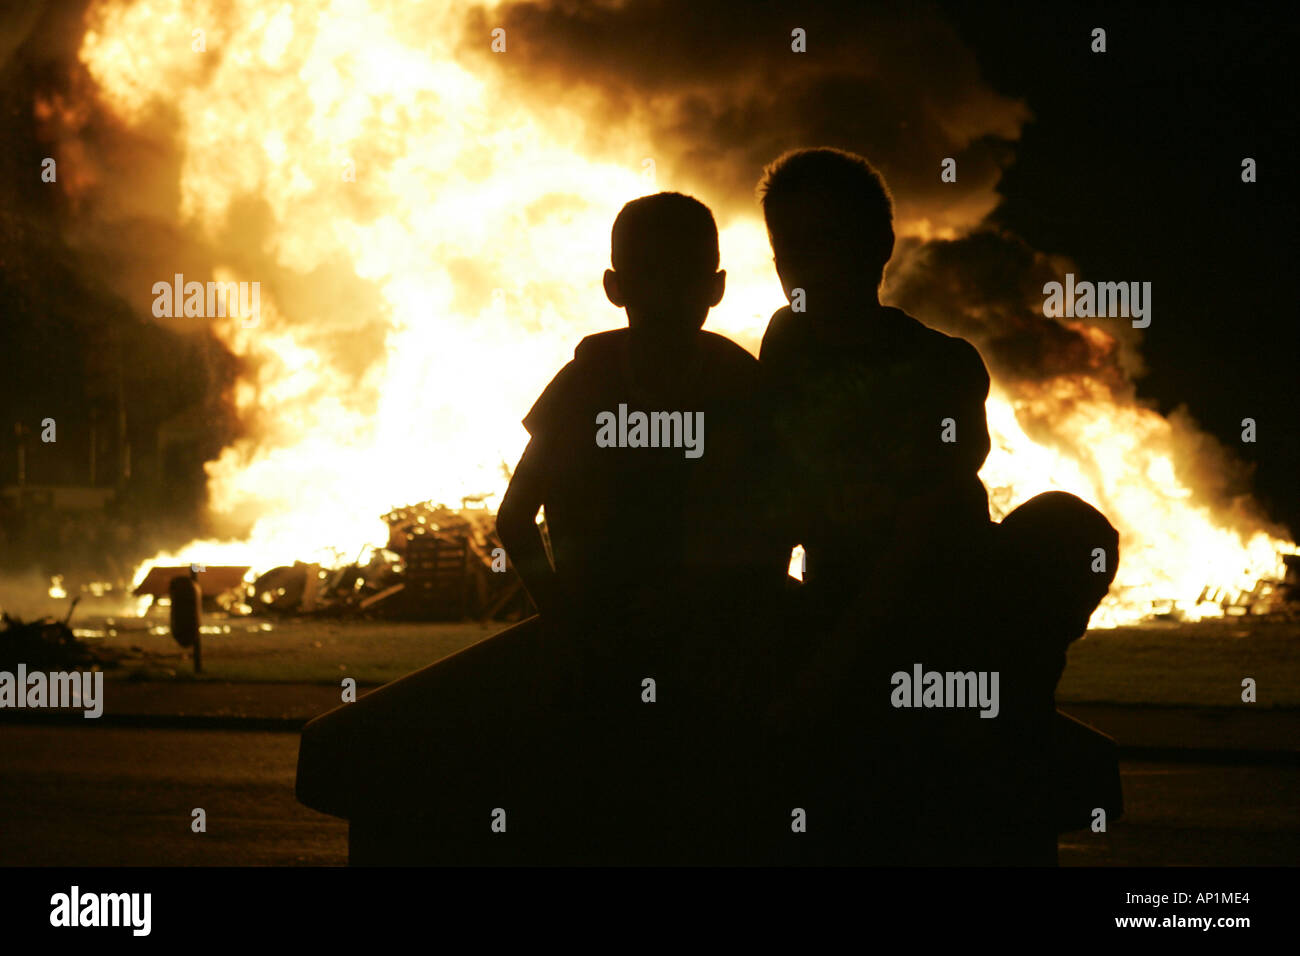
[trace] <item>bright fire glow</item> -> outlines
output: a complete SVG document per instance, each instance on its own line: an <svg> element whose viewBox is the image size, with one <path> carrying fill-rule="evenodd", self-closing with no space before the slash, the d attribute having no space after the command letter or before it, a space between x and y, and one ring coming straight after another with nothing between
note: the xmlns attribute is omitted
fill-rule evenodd
<svg viewBox="0 0 1300 956"><path fill-rule="evenodd" d="M1094 627L1118 626L1175 604L1187 620L1223 614L1219 603L1199 600L1207 587L1234 596L1250 592L1261 577L1280 579L1284 571L1281 553L1294 551L1294 545L1260 531L1245 535L1224 526L1207 508L1196 504L1192 491L1178 481L1172 464L1173 436L1170 423L1152 410L1113 402L1105 386L1086 376L1055 381L1035 392L1025 385L1014 402L996 387L986 407L993 448L980 474L996 513L1004 514L1035 495L1048 490L1068 491L1099 508L1120 531L1120 565L1116 581L1089 623ZM1022 428L1016 414L1050 422L1053 433L1068 439L1069 455L1034 443Z"/></svg>
<svg viewBox="0 0 1300 956"><path fill-rule="evenodd" d="M584 156L581 117L544 124L488 70L473 71L459 61L458 5L344 0L194 2L150 0L128 5L96 3L81 53L106 107L131 126L173 116L180 157L178 220L209 243L216 262L211 279L261 282L261 323L247 330L236 320L214 319L215 333L250 369L231 397L252 436L229 447L208 468L211 509L217 519L257 518L238 540L198 541L154 561L250 564L258 571L295 560L336 562L388 537L380 516L400 504L499 492L527 437L518 421L582 335L623 324L599 288L613 217L628 198L690 184L648 181L641 171ZM1009 507L1052 487L1068 490L1101 507L1124 535L1120 578L1092 624L1106 626L1142 618L1156 601L1174 601L1193 614L1220 613L1217 606L1193 607L1206 585L1248 590L1260 574L1279 572L1281 542L1259 533L1247 540L1219 525L1179 482L1170 460L1168 423L1151 412L1113 403L1087 379L1057 384L1087 395L1059 409L1051 427L1074 452L1052 451L1028 439L1016 415L1050 410L1053 394L1008 396L996 388L987 408L995 446L982 474L998 505ZM719 222L729 292L707 325L755 351L766 319L783 300L757 214ZM225 228L234 206L259 202L261 249L243 249ZM371 360L345 372L353 347L382 341ZM900 225L900 233L924 234L925 222ZM172 264L159 260L157 279L171 279ZM206 53L191 48L200 28Z"/></svg>

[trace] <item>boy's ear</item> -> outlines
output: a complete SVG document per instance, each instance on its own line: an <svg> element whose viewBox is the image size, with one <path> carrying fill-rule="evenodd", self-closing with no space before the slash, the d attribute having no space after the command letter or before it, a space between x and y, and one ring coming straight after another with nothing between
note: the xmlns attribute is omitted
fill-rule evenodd
<svg viewBox="0 0 1300 956"><path fill-rule="evenodd" d="M709 301L710 308L717 306L724 296L726 275L725 270L719 270L710 278Z"/></svg>
<svg viewBox="0 0 1300 956"><path fill-rule="evenodd" d="M604 272L603 281L603 286L608 299L614 305L620 308L624 307L626 301L620 286L619 277L615 270L608 269Z"/></svg>

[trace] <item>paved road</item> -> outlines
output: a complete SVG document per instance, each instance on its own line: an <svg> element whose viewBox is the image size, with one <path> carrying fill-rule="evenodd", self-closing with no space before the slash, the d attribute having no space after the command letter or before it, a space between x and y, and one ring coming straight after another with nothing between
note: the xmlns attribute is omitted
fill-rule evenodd
<svg viewBox="0 0 1300 956"><path fill-rule="evenodd" d="M346 862L346 825L298 805L292 794L298 743L297 733L20 726L0 726L0 865L338 865ZM1104 834L1075 834L1062 840L1062 863L1069 865L1232 865L1300 863L1300 768L1289 766L1228 766L1126 762L1123 770L1128 816ZM198 806L207 812L207 833L191 832L191 811Z"/></svg>
<svg viewBox="0 0 1300 956"><path fill-rule="evenodd" d="M331 865L347 862L346 824L298 805L293 795L298 734L224 731L8 726L0 728L0 861L9 865ZM190 826L194 807L206 810L207 833L193 833Z"/></svg>
<svg viewBox="0 0 1300 956"><path fill-rule="evenodd" d="M1126 814L1107 834L1071 833L1061 839L1062 864L1088 866L1201 866L1300 865L1300 767L1292 765L1240 766L1122 761L1121 768Z"/></svg>

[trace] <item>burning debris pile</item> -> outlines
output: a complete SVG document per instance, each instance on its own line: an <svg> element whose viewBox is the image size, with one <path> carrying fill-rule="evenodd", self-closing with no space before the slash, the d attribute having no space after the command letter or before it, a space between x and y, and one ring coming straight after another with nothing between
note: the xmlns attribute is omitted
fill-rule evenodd
<svg viewBox="0 0 1300 956"><path fill-rule="evenodd" d="M1289 620L1300 620L1300 554L1284 554L1282 558L1285 575L1279 580L1262 577L1256 581L1253 590L1237 592L1206 586L1199 601L1218 605L1226 616L1238 616L1247 615L1277 617Z"/></svg>
<svg viewBox="0 0 1300 956"><path fill-rule="evenodd" d="M429 502L399 507L384 516L390 532L386 546L364 548L355 561L335 568L300 561L266 570L249 585L240 579L222 586L220 595L204 586L206 608L237 614L348 616L360 615L419 620L516 619L532 612L530 601L517 575L509 566L495 527L495 516L478 502L466 498L459 509ZM145 586L150 580L167 578L186 569L154 567L135 593L153 593Z"/></svg>
<svg viewBox="0 0 1300 956"><path fill-rule="evenodd" d="M532 609L518 575L509 567L496 528L495 515L473 499L464 499L460 511L428 502L396 509L384 517L390 529L388 548L405 557L405 602L408 608L434 610L440 615L453 618L476 617L489 619L505 613L522 614Z"/></svg>

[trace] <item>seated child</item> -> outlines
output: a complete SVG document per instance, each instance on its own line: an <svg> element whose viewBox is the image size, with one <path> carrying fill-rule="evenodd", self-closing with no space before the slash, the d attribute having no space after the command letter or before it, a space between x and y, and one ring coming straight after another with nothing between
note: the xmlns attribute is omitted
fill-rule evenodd
<svg viewBox="0 0 1300 956"><path fill-rule="evenodd" d="M774 399L778 438L805 549L809 618L827 637L793 696L835 734L822 741L832 757L812 761L843 760L843 774L832 787L838 795L854 793L848 779L865 767L859 748L844 747L839 734L850 728L876 748L873 775L875 818L909 817L936 831L946 822L950 832L921 853L912 835L888 848L886 833L906 834L906 827L881 828L867 820L863 837L892 862L951 861L975 829L992 832L958 778L980 774L991 803L1018 792L1024 804L1042 804L1024 781L1042 777L1044 751L1021 742L1046 739L1065 647L1080 634L1109 584L1117 558L1117 537L1099 512L1070 495L1039 496L994 525L979 472L991 447L984 407L991 381L976 348L962 339L945 335L879 301L879 287L894 244L892 199L880 174L861 157L833 148L789 152L768 166L758 188L779 276L791 305L774 313L759 356ZM970 722L967 711L895 709L889 699L890 676L919 662L938 671L1001 673L1000 717ZM998 847L1020 843L1055 849L1055 834L1038 821L1036 834L996 833ZM1028 593L1036 615L1013 615L1001 597ZM1097 547L1107 550L1109 577L1092 573L1090 556ZM1025 820L1027 809L1004 814Z"/></svg>
<svg viewBox="0 0 1300 956"><path fill-rule="evenodd" d="M500 535L543 620L551 624L553 646L577 668L580 705L615 736L627 730L626 721L658 720L664 741L697 738L702 729L762 695L763 648L756 638L765 596L775 597L783 584L791 546L772 526L767 464L770 459L757 360L732 341L701 329L708 312L724 295L716 226L708 207L683 194L662 193L628 202L612 226L612 266L603 277L610 303L627 310L628 328L586 336L523 420L530 437L497 516ZM549 560L535 519L542 508L554 563Z"/></svg>
<svg viewBox="0 0 1300 956"><path fill-rule="evenodd" d="M608 299L628 313L628 328L586 336L523 420L531 436L498 513L498 525L509 554L543 616L600 621L606 614L626 618L630 608L659 622L702 614L718 617L718 606L739 598L758 580L774 588L782 583L788 552L766 526L765 438L758 361L729 339L701 330L708 310L721 299L724 288L713 217L705 205L678 193L662 193L628 202L612 229L612 263L603 280ZM535 521L542 507L554 560L552 568Z"/></svg>

